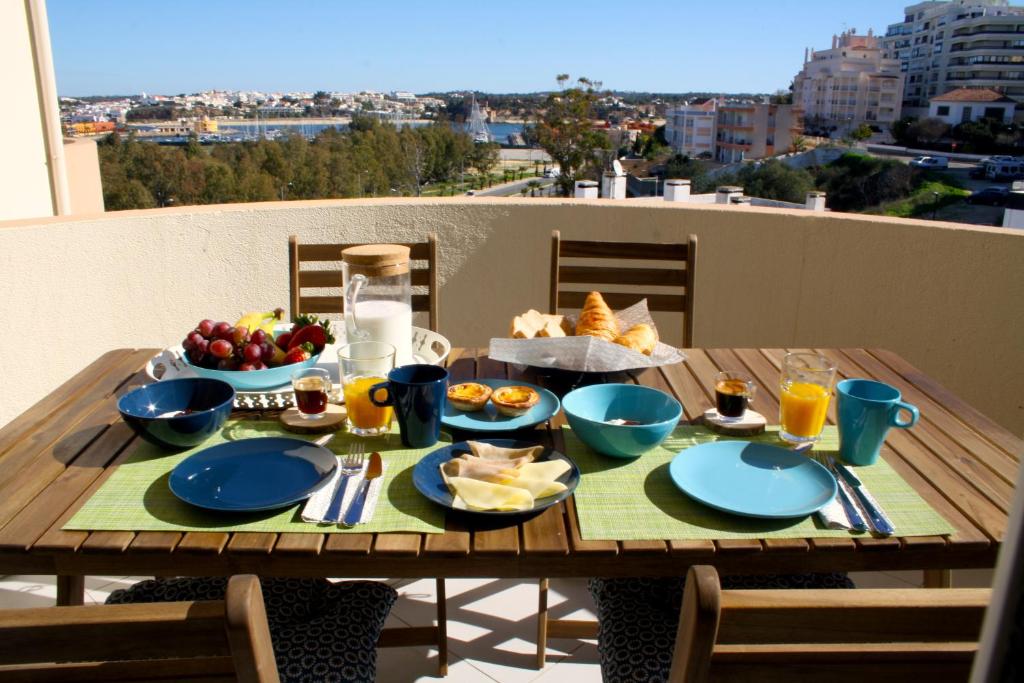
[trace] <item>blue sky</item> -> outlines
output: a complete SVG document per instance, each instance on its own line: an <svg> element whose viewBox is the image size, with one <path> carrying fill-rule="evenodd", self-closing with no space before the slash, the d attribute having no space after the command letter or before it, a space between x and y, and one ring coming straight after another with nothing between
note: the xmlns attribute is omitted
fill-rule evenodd
<svg viewBox="0 0 1024 683"><path fill-rule="evenodd" d="M517 1L512 2L295 0L271 2L263 0L48 0L47 5L59 94L65 95L160 93L171 94L217 88L274 91L301 90L409 90L417 92L469 89L492 92L528 92L555 88L555 74L585 75L615 90L658 91L768 92L787 87L802 63L804 47L828 48L832 35L848 27L885 33L885 25L901 20L905 3L891 0L731 0L722 3L687 0L636 2Z"/></svg>

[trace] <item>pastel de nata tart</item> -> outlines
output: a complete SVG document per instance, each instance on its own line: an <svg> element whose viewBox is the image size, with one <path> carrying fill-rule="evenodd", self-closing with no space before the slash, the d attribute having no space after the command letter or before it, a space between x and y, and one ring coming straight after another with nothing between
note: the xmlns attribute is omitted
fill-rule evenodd
<svg viewBox="0 0 1024 683"><path fill-rule="evenodd" d="M501 387L493 391L490 399L500 414L511 417L517 417L525 414L541 400L538 392L530 387L513 385Z"/></svg>
<svg viewBox="0 0 1024 683"><path fill-rule="evenodd" d="M458 410L469 412L478 411L483 409L492 395L492 389L485 385L472 382L451 385L447 390L447 397L450 403Z"/></svg>

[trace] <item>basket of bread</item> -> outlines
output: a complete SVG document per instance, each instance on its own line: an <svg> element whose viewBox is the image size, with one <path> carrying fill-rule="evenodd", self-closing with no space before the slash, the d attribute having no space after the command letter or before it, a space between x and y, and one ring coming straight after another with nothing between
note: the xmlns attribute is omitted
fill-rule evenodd
<svg viewBox="0 0 1024 683"><path fill-rule="evenodd" d="M613 312L599 292L589 292L578 316L545 314L532 310L514 317L511 323L508 338L491 338L489 355L492 359L516 364L581 372L614 372L673 364L686 359L679 349L659 341L657 330L647 308L646 299L618 312Z"/></svg>

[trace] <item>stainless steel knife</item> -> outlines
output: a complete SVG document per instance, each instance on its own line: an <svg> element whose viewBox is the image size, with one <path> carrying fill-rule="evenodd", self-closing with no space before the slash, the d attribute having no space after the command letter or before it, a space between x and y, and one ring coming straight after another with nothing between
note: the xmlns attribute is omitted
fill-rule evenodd
<svg viewBox="0 0 1024 683"><path fill-rule="evenodd" d="M857 497L867 516L872 529L879 534L889 536L895 534L895 527L874 498L858 478L844 465L836 461L833 457L829 455L829 460Z"/></svg>

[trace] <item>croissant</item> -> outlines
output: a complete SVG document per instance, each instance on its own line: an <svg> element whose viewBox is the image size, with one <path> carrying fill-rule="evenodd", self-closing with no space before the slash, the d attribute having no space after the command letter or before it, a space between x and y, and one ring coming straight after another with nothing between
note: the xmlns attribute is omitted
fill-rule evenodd
<svg viewBox="0 0 1024 683"><path fill-rule="evenodd" d="M657 343L657 336L654 330L646 323L641 323L630 328L627 332L613 340L613 342L646 355L651 355Z"/></svg>
<svg viewBox="0 0 1024 683"><path fill-rule="evenodd" d="M588 294L584 306L577 323L575 332L578 337L583 335L598 337L610 342L614 340L619 334L618 324L612 311L599 292L593 291Z"/></svg>

